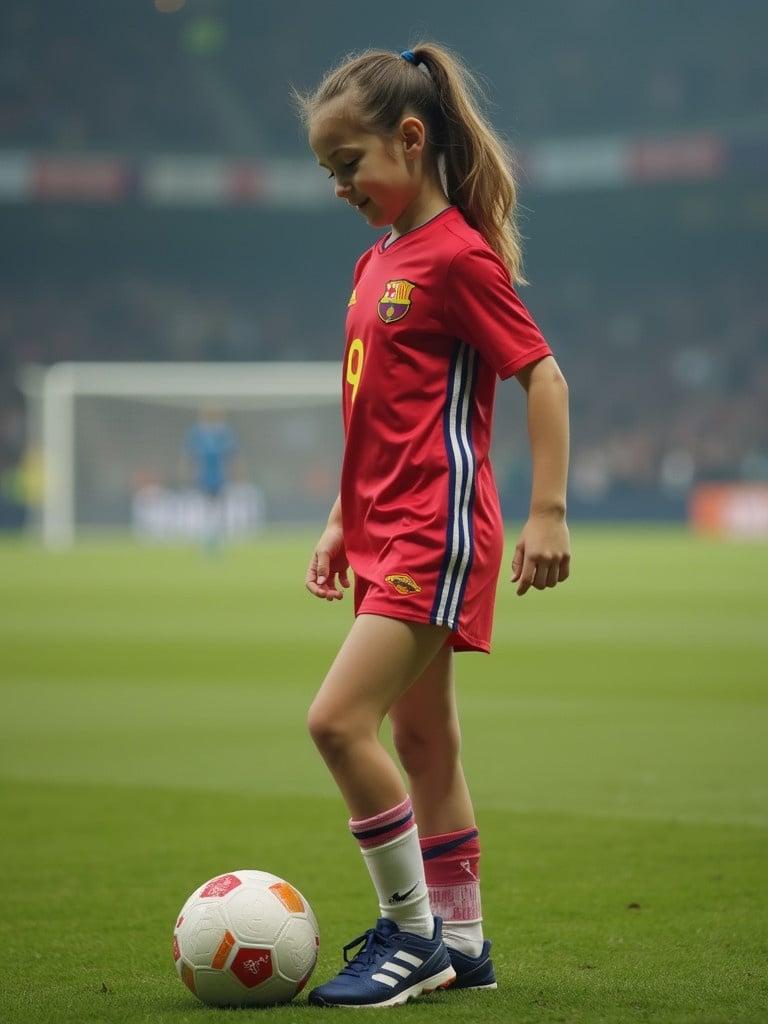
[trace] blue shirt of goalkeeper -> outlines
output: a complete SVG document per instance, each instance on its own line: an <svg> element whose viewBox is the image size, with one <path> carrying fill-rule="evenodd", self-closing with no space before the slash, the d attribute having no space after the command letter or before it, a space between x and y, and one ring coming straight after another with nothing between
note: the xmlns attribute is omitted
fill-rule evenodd
<svg viewBox="0 0 768 1024"><path fill-rule="evenodd" d="M213 407L205 407L200 411L197 422L187 432L185 444L185 454L194 463L196 484L204 499L200 525L203 544L209 554L216 554L222 546L227 530L227 517L225 497L227 481L230 465L238 450L238 442L235 432L226 422L222 414Z"/></svg>
<svg viewBox="0 0 768 1024"><path fill-rule="evenodd" d="M227 483L228 464L238 450L237 438L233 430L215 408L207 407L200 412L198 421L188 430L185 448L195 466L197 487L207 496L213 498L220 497Z"/></svg>

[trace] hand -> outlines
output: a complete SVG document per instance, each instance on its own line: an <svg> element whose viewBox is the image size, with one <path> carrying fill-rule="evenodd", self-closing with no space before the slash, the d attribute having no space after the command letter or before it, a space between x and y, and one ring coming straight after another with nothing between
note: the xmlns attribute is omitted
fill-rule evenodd
<svg viewBox="0 0 768 1024"><path fill-rule="evenodd" d="M517 596L523 596L531 586L539 590L554 587L568 578L570 567L570 544L569 531L563 516L542 513L531 515L525 525L516 546L512 565L513 571L511 582L518 582Z"/></svg>
<svg viewBox="0 0 768 1024"><path fill-rule="evenodd" d="M339 582L343 588L349 588L348 565L341 527L329 525L318 542L306 573L305 584L311 594L329 601L343 598L343 592L336 588L335 577L338 573Z"/></svg>

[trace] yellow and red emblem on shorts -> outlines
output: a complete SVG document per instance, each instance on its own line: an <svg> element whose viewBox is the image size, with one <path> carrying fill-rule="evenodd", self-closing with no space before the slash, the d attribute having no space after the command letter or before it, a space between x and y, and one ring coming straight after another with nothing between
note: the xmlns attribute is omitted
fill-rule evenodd
<svg viewBox="0 0 768 1024"><path fill-rule="evenodd" d="M385 581L391 584L396 591L402 595L406 595L420 593L422 589L409 574L403 573L395 573L385 577Z"/></svg>
<svg viewBox="0 0 768 1024"><path fill-rule="evenodd" d="M398 320L405 316L411 305L410 295L416 284L402 279L387 281L384 292L378 303L378 314L380 319L387 324Z"/></svg>

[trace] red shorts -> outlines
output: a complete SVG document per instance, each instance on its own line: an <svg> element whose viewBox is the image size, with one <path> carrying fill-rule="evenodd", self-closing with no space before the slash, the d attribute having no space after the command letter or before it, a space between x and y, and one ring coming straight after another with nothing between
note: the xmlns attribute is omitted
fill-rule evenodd
<svg viewBox="0 0 768 1024"><path fill-rule="evenodd" d="M412 588L413 581L408 573L389 573L382 581L371 581L355 574L354 591L354 616L362 613L377 614L403 620L428 623L433 622L434 587L423 587L415 593ZM448 636L446 643L456 651L475 651L490 653L496 588L500 566L496 563L487 571L475 570L470 576L463 598L456 627Z"/></svg>

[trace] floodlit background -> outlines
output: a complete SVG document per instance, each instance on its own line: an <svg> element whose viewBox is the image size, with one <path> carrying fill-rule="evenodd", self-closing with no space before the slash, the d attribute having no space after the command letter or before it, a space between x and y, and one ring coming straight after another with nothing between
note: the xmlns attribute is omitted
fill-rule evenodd
<svg viewBox="0 0 768 1024"><path fill-rule="evenodd" d="M44 475L36 368L66 361L339 361L343 342L343 314L355 258L376 236L337 201L309 151L289 100L289 83L307 89L346 51L371 45L399 50L422 35L456 47L487 87L490 117L515 148L521 165L520 198L529 280L521 293L553 347L571 385L573 430L570 518L683 520L700 484L768 482L768 301L764 278L768 245L766 7L757 0L742 0L733 8L713 2L445 3L367 5L250 3L243 0L138 0L129 4L8 2L0 15L0 197L3 232L0 334L0 523L7 528L39 523ZM73 497L55 510L83 526L129 525L132 495L144 484L177 487L177 447L189 414L177 411L180 401L90 399L74 405ZM324 418L315 404L279 420L278 440L265 445L263 415L242 397L228 402L246 436L243 473L265 492L266 519L314 523L335 493L341 431L334 408ZM500 399L495 464L506 513L519 518L526 508L528 463L517 390L507 386ZM715 517L768 531L765 492L718 494ZM294 452L289 481L280 474L284 445ZM323 451L310 447L319 429Z"/></svg>
<svg viewBox="0 0 768 1024"><path fill-rule="evenodd" d="M572 577L565 585L518 600L507 580L514 542L527 510L530 475L523 392L513 380L498 387L493 461L509 532L497 603L493 656L456 658L465 758L483 839L484 909L502 986L494 1002L412 1006L413 1020L738 1022L765 1020L766 709L768 597L768 7L760 0L544 0L355 4L243 0L3 0L0 12L0 804L4 898L0 1018L15 1022L214 1020L173 977L169 932L179 905L201 880L237 867L260 867L290 877L314 904L323 934L318 980L338 970L340 946L373 923L369 883L345 828L346 812L304 729L305 711L351 622L351 601L318 603L303 590L304 569L337 491L342 444L339 393L344 317L355 259L377 236L335 197L291 109L289 85L310 89L345 52L371 46L402 50L423 36L456 48L487 88L489 117L516 150L528 280L520 294L550 342L570 384ZM188 458L189 431L203 409L224 419L235 437L223 541L215 537Z"/></svg>

